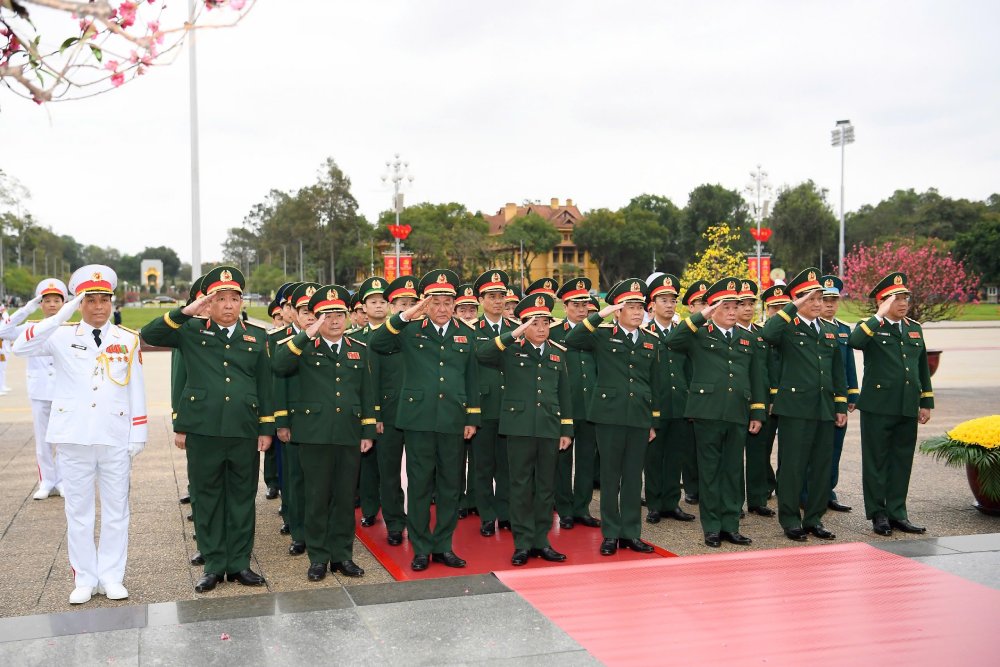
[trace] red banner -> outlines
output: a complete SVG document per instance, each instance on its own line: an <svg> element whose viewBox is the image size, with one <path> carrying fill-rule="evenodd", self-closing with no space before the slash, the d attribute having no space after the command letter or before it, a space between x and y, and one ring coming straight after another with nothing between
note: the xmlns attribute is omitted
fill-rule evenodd
<svg viewBox="0 0 1000 667"><path fill-rule="evenodd" d="M768 255L761 255L760 260L760 271L757 271L757 255L748 255L748 265L751 276L759 285L761 290L768 288L773 284L770 276L771 268L771 257Z"/></svg>
<svg viewBox="0 0 1000 667"><path fill-rule="evenodd" d="M393 253L388 253L384 255L384 277L388 283L400 275L412 275L412 265L413 259L412 255L400 255L399 262L401 272L397 272L396 261L396 255Z"/></svg>

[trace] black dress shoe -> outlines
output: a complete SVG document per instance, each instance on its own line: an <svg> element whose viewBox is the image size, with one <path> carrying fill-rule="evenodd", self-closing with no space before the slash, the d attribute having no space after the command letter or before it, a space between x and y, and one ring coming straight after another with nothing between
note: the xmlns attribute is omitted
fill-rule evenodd
<svg viewBox="0 0 1000 667"><path fill-rule="evenodd" d="M827 505L829 510L840 512L852 512L852 507L843 504L836 500L830 500Z"/></svg>
<svg viewBox="0 0 1000 667"><path fill-rule="evenodd" d="M187 515L187 520L191 522L195 521L194 520L193 512L192 512Z"/></svg>
<svg viewBox="0 0 1000 667"><path fill-rule="evenodd" d="M579 516L573 517L574 523L580 524L586 527L593 528L598 528L602 525L600 520L588 515L589 516Z"/></svg>
<svg viewBox="0 0 1000 667"><path fill-rule="evenodd" d="M738 532L720 531L720 538L736 545L745 546L752 544L752 539Z"/></svg>
<svg viewBox="0 0 1000 667"><path fill-rule="evenodd" d="M197 536L195 532L192 532L191 537L193 541L197 541Z"/></svg>
<svg viewBox="0 0 1000 667"><path fill-rule="evenodd" d="M614 555L617 551L618 541L614 538L604 538L600 546L600 554L606 556Z"/></svg>
<svg viewBox="0 0 1000 667"><path fill-rule="evenodd" d="M414 571L422 571L427 569L429 565L429 556L425 554L419 554L415 555L411 563L411 569Z"/></svg>
<svg viewBox="0 0 1000 667"><path fill-rule="evenodd" d="M883 536L892 536L892 528L888 519L882 515L878 515L873 520L873 531L877 534Z"/></svg>
<svg viewBox="0 0 1000 667"><path fill-rule="evenodd" d="M459 520L467 518L469 516L469 512L467 508L460 508L457 513L457 517Z"/></svg>
<svg viewBox="0 0 1000 667"><path fill-rule="evenodd" d="M507 530L509 531L513 529L509 520L499 520L497 523L497 528L501 530Z"/></svg>
<svg viewBox="0 0 1000 667"><path fill-rule="evenodd" d="M620 548L624 548L641 553L654 553L654 547L637 538L622 538L618 540L618 545Z"/></svg>
<svg viewBox="0 0 1000 667"><path fill-rule="evenodd" d="M818 524L814 526L805 527L806 530L818 538L826 540L831 540L835 539L836 535L830 531L824 528L822 524Z"/></svg>
<svg viewBox="0 0 1000 667"><path fill-rule="evenodd" d="M574 519L571 517L561 517L559 520L559 528L567 530L573 529L574 525Z"/></svg>
<svg viewBox="0 0 1000 667"><path fill-rule="evenodd" d="M191 565L204 565L205 561L203 556L200 551L195 551L190 560Z"/></svg>
<svg viewBox="0 0 1000 667"><path fill-rule="evenodd" d="M265 580L266 579L249 568L247 568L237 573L227 573L226 577L229 582L235 581L245 586L260 586L265 584Z"/></svg>
<svg viewBox="0 0 1000 667"><path fill-rule="evenodd" d="M391 546L399 546L403 543L402 531L388 531L387 536L387 543Z"/></svg>
<svg viewBox="0 0 1000 667"><path fill-rule="evenodd" d="M330 571L333 572L339 572L338 571L346 576L356 578L364 576L364 570L349 559L344 561L330 563Z"/></svg>
<svg viewBox="0 0 1000 667"><path fill-rule="evenodd" d="M566 555L555 550L550 546L538 549L532 549L530 553L531 556L539 558L549 562L562 562L566 560Z"/></svg>
<svg viewBox="0 0 1000 667"><path fill-rule="evenodd" d="M808 530L801 528L785 528L784 533L787 538L794 541L801 542L807 541Z"/></svg>
<svg viewBox="0 0 1000 667"><path fill-rule="evenodd" d="M684 495L684 501L688 504L696 505L700 502L698 496L687 494Z"/></svg>
<svg viewBox="0 0 1000 667"><path fill-rule="evenodd" d="M317 582L322 580L326 577L327 567L325 563L314 563L309 566L307 573L307 580Z"/></svg>
<svg viewBox="0 0 1000 667"><path fill-rule="evenodd" d="M289 535L290 533L290 528L288 524L287 523L283 523L279 530L279 533L283 535Z"/></svg>
<svg viewBox="0 0 1000 667"><path fill-rule="evenodd" d="M665 518L670 518L678 521L687 522L695 520L695 515L685 512L678 507L666 512L661 512L661 516Z"/></svg>
<svg viewBox="0 0 1000 667"><path fill-rule="evenodd" d="M753 514L768 518L776 516L776 512L768 507L764 506L754 506L752 507L748 507L748 511Z"/></svg>
<svg viewBox="0 0 1000 667"><path fill-rule="evenodd" d="M661 518L660 512L653 510L649 510L646 517L645 522L652 524L657 524L660 522Z"/></svg>
<svg viewBox="0 0 1000 667"><path fill-rule="evenodd" d="M453 568L464 568L466 565L466 561L451 551L441 553L436 553L432 554L432 561L440 563Z"/></svg>
<svg viewBox="0 0 1000 667"><path fill-rule="evenodd" d="M288 549L289 555L300 555L306 552L306 546L305 542L299 541L292 541Z"/></svg>
<svg viewBox="0 0 1000 667"><path fill-rule="evenodd" d="M516 549L513 554L511 560L511 564L515 566L523 566L528 562L529 554L528 550L524 549Z"/></svg>
<svg viewBox="0 0 1000 667"><path fill-rule="evenodd" d="M482 521L480 531L481 536L485 537L489 537L495 535L496 530L494 521Z"/></svg>
<svg viewBox="0 0 1000 667"><path fill-rule="evenodd" d="M277 487L269 487L264 497L268 500L273 500L277 498L279 494L279 491Z"/></svg>
<svg viewBox="0 0 1000 667"><path fill-rule="evenodd" d="M907 519L900 520L890 519L889 523L891 527L907 533L922 534L926 532L926 527L916 525L912 523Z"/></svg>
<svg viewBox="0 0 1000 667"><path fill-rule="evenodd" d="M368 516L363 516L360 523L362 527L370 527L374 526L377 519L377 515L372 515Z"/></svg>
<svg viewBox="0 0 1000 667"><path fill-rule="evenodd" d="M190 504L191 501L189 493L179 498L179 503L182 504Z"/></svg>
<svg viewBox="0 0 1000 667"><path fill-rule="evenodd" d="M720 533L714 532L710 532L704 534L704 543L708 546L713 548L717 548L721 546L721 542Z"/></svg>
<svg viewBox="0 0 1000 667"><path fill-rule="evenodd" d="M207 573L201 577L195 586L195 591L199 593L207 592L212 590L220 583L224 580L223 574Z"/></svg>

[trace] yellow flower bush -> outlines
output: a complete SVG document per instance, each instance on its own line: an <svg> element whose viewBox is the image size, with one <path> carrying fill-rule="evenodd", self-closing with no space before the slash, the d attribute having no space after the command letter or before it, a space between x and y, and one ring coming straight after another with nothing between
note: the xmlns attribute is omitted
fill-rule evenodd
<svg viewBox="0 0 1000 667"><path fill-rule="evenodd" d="M969 420L958 425L946 433L948 438L956 442L968 445L977 445L987 449L1000 449L1000 415L993 415Z"/></svg>

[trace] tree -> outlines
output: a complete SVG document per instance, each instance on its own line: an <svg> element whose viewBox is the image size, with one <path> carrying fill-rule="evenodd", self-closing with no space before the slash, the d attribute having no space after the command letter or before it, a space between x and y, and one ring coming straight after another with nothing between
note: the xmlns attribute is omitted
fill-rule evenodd
<svg viewBox="0 0 1000 667"><path fill-rule="evenodd" d="M982 283L995 285L1000 284L1000 213L986 213L983 220L969 231L957 236L954 248L956 255L962 259L973 273L978 275Z"/></svg>
<svg viewBox="0 0 1000 667"><path fill-rule="evenodd" d="M329 259L328 271L323 274L331 276L334 283L351 285L355 282L356 268L370 258L370 247L373 231L365 219L357 214L358 204L351 192L351 181L329 156L321 167L315 184L300 191L299 195L313 211L316 221L325 232L323 245Z"/></svg>
<svg viewBox="0 0 1000 667"><path fill-rule="evenodd" d="M411 226L411 232L402 247L414 253L414 273L418 275L436 268L448 267L457 272L460 277L469 277L494 264L495 252L488 234L488 223L480 215L469 212L464 205L455 202L436 204L424 202L405 208L400 214L400 224ZM385 241L391 240L387 225L395 223L395 211L383 211L378 220L378 237Z"/></svg>
<svg viewBox="0 0 1000 667"><path fill-rule="evenodd" d="M574 244L590 253L600 272L601 285L605 290L627 277L644 277L648 274L652 265L652 254L647 255L645 249L662 236L661 227L652 215L639 215L633 210L628 216L622 211L613 211L606 209L598 209L588 213L588 217L577 224L573 233Z"/></svg>
<svg viewBox="0 0 1000 667"><path fill-rule="evenodd" d="M532 282L531 268L534 260L540 255L549 253L561 241L561 235L554 225L536 213L532 212L524 216L516 219L506 226L500 238L506 245L519 247L523 241L523 259L526 279Z"/></svg>
<svg viewBox="0 0 1000 667"><path fill-rule="evenodd" d="M734 249L746 247L749 236L743 238L749 229L749 216L746 202L736 190L729 190L718 184L702 184L690 192L688 203L683 212L683 221L680 226L677 253L682 258L689 258L702 251L707 245L705 233L709 227L725 223L735 235L727 236Z"/></svg>
<svg viewBox="0 0 1000 667"><path fill-rule="evenodd" d="M816 266L824 270L836 266L838 242L837 238L838 222L825 198L825 192L818 189L813 181L809 180L792 188L784 188L779 193L769 219L769 225L773 230L773 236L769 244L775 259L771 263L792 268L788 272L792 274L807 266Z"/></svg>
<svg viewBox="0 0 1000 667"><path fill-rule="evenodd" d="M920 321L937 321L950 319L959 314L965 304L975 300L978 286L978 279L968 273L963 263L934 242L907 242L891 242L870 246L855 246L845 257L844 295L859 301L866 299L871 290L884 276L893 271L902 271L907 274L908 286L912 293L908 317ZM862 304L871 313L876 311L874 300L869 299Z"/></svg>
<svg viewBox="0 0 1000 667"><path fill-rule="evenodd" d="M686 266L681 277L681 283L685 288L697 280L704 280L711 284L725 277L750 278L750 271L744 253L733 250L733 244L738 240L740 235L725 223L708 227L703 235L705 248L697 254L695 260Z"/></svg>
<svg viewBox="0 0 1000 667"><path fill-rule="evenodd" d="M183 6L182 12L167 9L166 0L127 0L111 2L103 0L1 0L0 5L0 81L16 94L40 104L51 100L89 97L118 87L145 72L166 55L178 49L189 31L203 27L235 26L250 11L256 0L202 0L191 17ZM43 19L46 12L57 17L61 14L65 21L58 34L42 33L37 26L49 24ZM204 11L223 8L229 11L217 12L215 21L203 17ZM38 18L29 13L28 4L41 8Z"/></svg>
<svg viewBox="0 0 1000 667"><path fill-rule="evenodd" d="M657 195L643 194L632 198L622 210L627 219L637 215L650 214L654 217L660 228L660 235L655 239L649 239L648 251L655 252L655 269L678 275L684 268L684 258L688 256L687 248L683 242L683 233L684 213L669 198Z"/></svg>
<svg viewBox="0 0 1000 667"><path fill-rule="evenodd" d="M248 284L249 292L260 294L266 301L285 281L285 275L279 267L267 264L262 264L257 267L248 278Z"/></svg>

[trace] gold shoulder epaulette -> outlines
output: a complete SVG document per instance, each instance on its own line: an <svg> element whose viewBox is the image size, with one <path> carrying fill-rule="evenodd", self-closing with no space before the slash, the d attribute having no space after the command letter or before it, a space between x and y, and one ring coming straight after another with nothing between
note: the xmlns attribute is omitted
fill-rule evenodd
<svg viewBox="0 0 1000 667"><path fill-rule="evenodd" d="M462 324L466 326L470 329L474 331L476 330L476 324L479 320L474 320L470 321L460 318L454 318Z"/></svg>
<svg viewBox="0 0 1000 667"><path fill-rule="evenodd" d="M119 328L132 334L138 336L140 335L138 331L129 328L122 325L117 325Z"/></svg>
<svg viewBox="0 0 1000 667"><path fill-rule="evenodd" d="M554 320L550 326L550 329L562 325L564 321L560 320L556 319L558 320Z"/></svg>
<svg viewBox="0 0 1000 667"><path fill-rule="evenodd" d="M249 328L251 327L262 331L267 332L266 328L262 326L260 326L251 322L244 322L244 325Z"/></svg>
<svg viewBox="0 0 1000 667"><path fill-rule="evenodd" d="M561 325L564 320L560 318L552 318L553 322L552 321L552 326Z"/></svg>
<svg viewBox="0 0 1000 667"><path fill-rule="evenodd" d="M275 345L281 345L291 340L295 337L295 334L294 334L277 341Z"/></svg>
<svg viewBox="0 0 1000 667"><path fill-rule="evenodd" d="M275 327L266 331L267 335L270 336L277 333L281 332L287 327L282 326L278 327Z"/></svg>
<svg viewBox="0 0 1000 667"><path fill-rule="evenodd" d="M60 325L62 326L75 326L79 324L79 322L65 322Z"/></svg>
<svg viewBox="0 0 1000 667"><path fill-rule="evenodd" d="M599 328L613 328L616 326L615 323L611 322L607 322L599 325Z"/></svg>
<svg viewBox="0 0 1000 667"><path fill-rule="evenodd" d="M344 336L349 336L353 335L362 330L362 327L354 327L344 332Z"/></svg>
<svg viewBox="0 0 1000 667"><path fill-rule="evenodd" d="M921 323L917 321L907 317L908 318L903 318L910 324L914 324L918 326L922 326L922 324Z"/></svg>
<svg viewBox="0 0 1000 667"><path fill-rule="evenodd" d="M367 343L364 342L357 339L352 336L348 336L352 342L367 348Z"/></svg>
<svg viewBox="0 0 1000 667"><path fill-rule="evenodd" d="M651 328L641 328L642 331L657 338L661 337L660 336L659 332L654 330Z"/></svg>
<svg viewBox="0 0 1000 667"><path fill-rule="evenodd" d="M556 342L548 339L547 343L558 349L563 351L567 351L567 348L559 343Z"/></svg>

